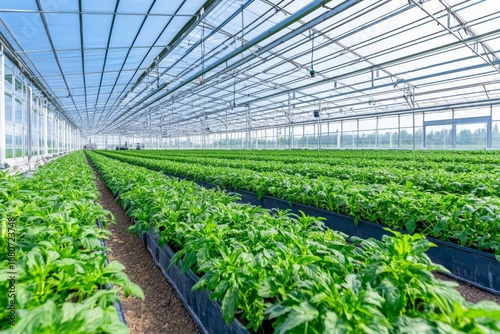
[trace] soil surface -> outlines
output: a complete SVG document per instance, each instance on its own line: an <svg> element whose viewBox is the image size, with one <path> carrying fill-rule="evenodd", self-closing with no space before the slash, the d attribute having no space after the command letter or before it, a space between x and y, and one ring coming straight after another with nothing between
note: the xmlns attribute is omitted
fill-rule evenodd
<svg viewBox="0 0 500 334"><path fill-rule="evenodd" d="M459 285L457 289L461 294L464 298L470 302L476 303L480 301L485 300L493 301L500 304L500 296L490 293L486 291L465 283L457 281L445 275L438 273L434 273L435 276L440 279L450 281L456 281Z"/></svg>
<svg viewBox="0 0 500 334"><path fill-rule="evenodd" d="M127 324L131 334L154 334L159 333L186 334L201 333L172 286L164 277L160 269L156 265L152 257L141 239L133 234L129 234L125 231L131 224L130 219L120 205L116 203L110 190L106 187L98 173L94 169L97 179L97 186L101 194L100 203L104 208L112 213L116 218L117 224L109 224L108 229L112 234L106 244L111 251L109 255L109 260L116 260L123 264L126 268L125 272L132 282L140 286L145 293L145 302L133 296L126 299L120 291L121 300Z"/></svg>
<svg viewBox="0 0 500 334"><path fill-rule="evenodd" d="M126 266L126 273L132 281L140 286L143 290L146 298L144 302L135 297L126 298L120 293L126 320L131 334L146 333L150 334L161 333L183 334L200 333L195 323L187 311L171 285L163 276L141 239L132 234L128 234L126 230L131 224L130 218L126 214L122 207L116 202L111 192L102 181L101 177L94 168L97 179L97 187L101 193L100 204L116 217L117 225L109 224L108 228L113 234L106 243L111 252L109 256L110 260L117 260ZM466 300L474 303L484 300L490 300L500 304L500 297L465 283L456 281L459 285L458 290ZM452 278L439 273L434 273L437 278L445 280L454 281Z"/></svg>

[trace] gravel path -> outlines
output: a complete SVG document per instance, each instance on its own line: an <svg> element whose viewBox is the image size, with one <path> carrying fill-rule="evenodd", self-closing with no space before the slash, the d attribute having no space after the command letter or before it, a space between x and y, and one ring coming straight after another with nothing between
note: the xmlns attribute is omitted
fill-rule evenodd
<svg viewBox="0 0 500 334"><path fill-rule="evenodd" d="M125 231L132 223L120 205L116 203L111 192L102 181L97 172L97 187L101 193L100 204L117 218L117 224L109 224L108 228L113 234L106 243L107 247L111 249L109 259L121 262L126 267L125 271L131 281L139 285L145 293L145 301L132 297L126 298L120 293L126 320L131 334L138 334L142 333L153 334L159 333L188 334L200 333L195 323L187 311L171 285L163 276L161 270L157 267L142 240L134 235L130 235Z"/></svg>
<svg viewBox="0 0 500 334"><path fill-rule="evenodd" d="M493 294L475 287L468 284L453 280L453 279L445 275L438 273L434 273L435 276L440 279L450 281L456 281L459 285L457 289L461 293L464 298L470 302L476 303L480 301L485 300L493 301L500 304L500 296Z"/></svg>

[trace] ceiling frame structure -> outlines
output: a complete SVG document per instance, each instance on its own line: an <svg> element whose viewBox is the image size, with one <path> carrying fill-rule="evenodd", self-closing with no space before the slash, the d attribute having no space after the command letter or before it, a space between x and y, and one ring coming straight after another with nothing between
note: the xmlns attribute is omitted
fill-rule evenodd
<svg viewBox="0 0 500 334"><path fill-rule="evenodd" d="M186 128L193 134L259 129L316 122L312 112L320 110L322 119L331 121L500 104L500 11L492 11L494 0L313 0L308 2L289 0L177 0L166 3L155 0L140 1L116 0L103 3L26 0L21 6L16 0L6 0L0 6L0 42L52 104L86 136L101 134L139 133L162 137L186 135Z"/></svg>

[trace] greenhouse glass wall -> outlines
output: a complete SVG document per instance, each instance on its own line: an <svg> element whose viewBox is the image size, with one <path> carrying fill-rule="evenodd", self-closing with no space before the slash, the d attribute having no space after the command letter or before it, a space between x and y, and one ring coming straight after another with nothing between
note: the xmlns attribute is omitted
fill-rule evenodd
<svg viewBox="0 0 500 334"><path fill-rule="evenodd" d="M2 52L0 56L0 124L1 133L0 144L0 161L11 166L24 163L30 160L36 161L44 156L51 156L69 152L81 148L82 139L79 129L69 121L62 111L47 101L46 97L33 82L27 79L23 69L17 66Z"/></svg>

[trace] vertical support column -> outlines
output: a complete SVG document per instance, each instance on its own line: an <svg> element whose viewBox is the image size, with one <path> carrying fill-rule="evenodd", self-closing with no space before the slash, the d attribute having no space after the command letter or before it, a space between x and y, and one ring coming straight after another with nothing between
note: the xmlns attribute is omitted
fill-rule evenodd
<svg viewBox="0 0 500 334"><path fill-rule="evenodd" d="M61 120L61 152L64 152L66 148L66 122L65 120Z"/></svg>
<svg viewBox="0 0 500 334"><path fill-rule="evenodd" d="M67 124L66 120L63 120L62 123L62 151L65 152L67 147Z"/></svg>
<svg viewBox="0 0 500 334"><path fill-rule="evenodd" d="M337 139L337 147L339 150L342 146L342 142L341 144L343 133L343 122L341 119L340 124L341 127L340 132L338 132Z"/></svg>
<svg viewBox="0 0 500 334"><path fill-rule="evenodd" d="M279 129L280 128L276 127L276 149L280 148L279 147Z"/></svg>
<svg viewBox="0 0 500 334"><path fill-rule="evenodd" d="M356 119L357 123L357 127L356 142L356 147L359 148L359 142L360 138L359 131L359 118Z"/></svg>
<svg viewBox="0 0 500 334"><path fill-rule="evenodd" d="M303 148L307 149L308 147L308 137L305 132L305 124L303 124L302 127L302 138L305 139L305 143L302 144L305 146L301 148L305 149Z"/></svg>
<svg viewBox="0 0 500 334"><path fill-rule="evenodd" d="M55 113L53 121L54 127L54 153L57 154L59 153L59 120L56 114Z"/></svg>
<svg viewBox="0 0 500 334"><path fill-rule="evenodd" d="M60 120L57 114L56 114L54 118L55 134L55 153L58 154L60 153Z"/></svg>
<svg viewBox="0 0 500 334"><path fill-rule="evenodd" d="M6 115L5 108L5 62L3 49L3 45L0 45L0 164L4 163L6 159L6 122L5 113Z"/></svg>
<svg viewBox="0 0 500 334"><path fill-rule="evenodd" d="M355 139L356 139L353 133L351 136L351 148L354 149L355 147Z"/></svg>
<svg viewBox="0 0 500 334"><path fill-rule="evenodd" d="M305 142L305 148L308 149L309 149L309 136L307 136L309 135L305 136L306 141ZM305 133L305 124L304 126L304 135Z"/></svg>
<svg viewBox="0 0 500 334"><path fill-rule="evenodd" d="M327 147L328 149L328 144L330 144L330 121L328 121L327 124Z"/></svg>
<svg viewBox="0 0 500 334"><path fill-rule="evenodd" d="M314 123L313 124L313 139L316 139L317 140L316 134L317 130L317 126L318 122Z"/></svg>
<svg viewBox="0 0 500 334"><path fill-rule="evenodd" d="M380 118L376 117L376 121L375 138L375 147L378 148L379 146L379 119Z"/></svg>
<svg viewBox="0 0 500 334"><path fill-rule="evenodd" d="M225 121L225 131L226 143L225 147L226 145L226 150L230 149L229 148L228 130L228 111L226 108Z"/></svg>
<svg viewBox="0 0 500 334"><path fill-rule="evenodd" d="M321 122L321 116L322 112L321 107L321 99L319 102L319 109L318 126L318 136L317 149L320 150L321 150L321 139L322 135Z"/></svg>
<svg viewBox="0 0 500 334"><path fill-rule="evenodd" d="M65 150L67 153L70 149L70 125L68 121L65 121Z"/></svg>
<svg viewBox="0 0 500 334"><path fill-rule="evenodd" d="M169 121L168 126L168 131L169 145L168 145L171 150L173 147L172 139L171 124Z"/></svg>
<svg viewBox="0 0 500 334"><path fill-rule="evenodd" d="M401 123L400 116L398 113L398 128L397 137L398 135L397 140L397 148L400 149L401 141L401 128L400 121Z"/></svg>
<svg viewBox="0 0 500 334"><path fill-rule="evenodd" d="M426 148L426 130L425 117L425 113L422 113L423 124L422 122L423 128L422 147L422 148ZM414 139L414 148L415 146L415 137ZM414 129L415 127L415 121L414 123ZM415 133L415 130L414 131Z"/></svg>
<svg viewBox="0 0 500 334"><path fill-rule="evenodd" d="M288 146L289 150L291 150L293 146L293 139L291 123L292 123L291 114L291 106L290 97L290 93L288 93L288 111L287 115L288 121L288 131L289 135Z"/></svg>
<svg viewBox="0 0 500 334"><path fill-rule="evenodd" d="M62 151L62 120L59 118L57 118L57 129L58 147L57 145L58 150L57 151L59 155Z"/></svg>
<svg viewBox="0 0 500 334"><path fill-rule="evenodd" d="M457 130L456 128L456 124L454 121L452 124L452 148L455 149L457 144L457 138L456 134ZM455 113L453 108L452 110L452 120L456 119L455 118Z"/></svg>
<svg viewBox="0 0 500 334"><path fill-rule="evenodd" d="M62 150L62 121L58 116L57 121L57 153L60 154L61 154Z"/></svg>
<svg viewBox="0 0 500 334"><path fill-rule="evenodd" d="M72 143L71 137L72 131L72 125L68 123L68 132L67 130L68 138L68 143L67 148L68 146L68 152L71 152L72 151L71 147Z"/></svg>
<svg viewBox="0 0 500 334"><path fill-rule="evenodd" d="M44 147L43 151L45 156L48 155L48 114L47 101L44 101L42 108L43 118L43 143Z"/></svg>
<svg viewBox="0 0 500 334"><path fill-rule="evenodd" d="M492 148L493 144L492 136L493 128L492 122L493 118L493 107L494 106L490 105L490 118L487 124L487 148Z"/></svg>
<svg viewBox="0 0 500 334"><path fill-rule="evenodd" d="M251 134L251 120L250 109L250 105L246 104L247 110L247 115L246 113L247 119L246 138L246 143L245 148L247 149L251 149L251 139L252 141Z"/></svg>
<svg viewBox="0 0 500 334"><path fill-rule="evenodd" d="M52 129L52 154L56 154L57 152L57 147L58 143L57 140L57 116L55 110L52 115L51 123Z"/></svg>
<svg viewBox="0 0 500 334"><path fill-rule="evenodd" d="M70 127L69 122L65 121L64 126L64 135L65 139L64 142L64 151L68 152L69 150L69 142L70 144L69 137L69 131Z"/></svg>
<svg viewBox="0 0 500 334"><path fill-rule="evenodd" d="M33 130L32 125L32 119L33 107L32 102L33 98L32 93L32 89L31 84L28 84L27 91L27 113L26 111L27 118L26 122L27 136L27 151L28 163L30 162L32 155L32 134Z"/></svg>
<svg viewBox="0 0 500 334"><path fill-rule="evenodd" d="M61 153L65 151L66 147L66 122L65 120L61 120Z"/></svg>

